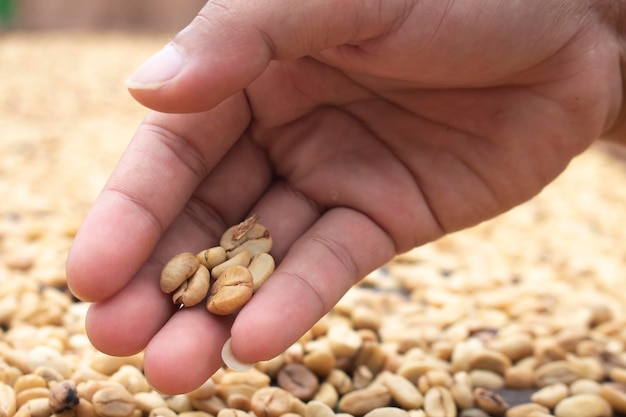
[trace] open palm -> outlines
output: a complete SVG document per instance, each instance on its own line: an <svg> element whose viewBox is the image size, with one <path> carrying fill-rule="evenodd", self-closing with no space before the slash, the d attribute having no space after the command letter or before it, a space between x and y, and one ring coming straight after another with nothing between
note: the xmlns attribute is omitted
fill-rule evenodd
<svg viewBox="0 0 626 417"><path fill-rule="evenodd" d="M582 1L579 7L557 7L556 3L572 4L568 1L495 7L496 1L455 1L445 9L436 2L385 2L372 11L355 0L331 7L329 2L308 2L300 11L287 13L276 6L253 11L254 2L223 7L208 3L201 15L173 41L187 53L184 70L166 83L143 88L131 82L131 91L138 100L156 110L145 120L79 232L68 261L68 282L78 297L95 302L88 315L88 332L96 347L110 354L125 355L145 349L145 372L155 387L165 392L184 392L200 384L221 365L220 349L230 335L234 353L245 363L271 358L289 346L337 302L354 283L401 252L492 217L533 196L564 169L570 160L615 123L621 98L618 50L614 35ZM201 307L178 311L158 287L158 273L168 258L181 251L197 251L215 244L222 231L255 211L273 235L279 268L237 317L212 317Z"/></svg>

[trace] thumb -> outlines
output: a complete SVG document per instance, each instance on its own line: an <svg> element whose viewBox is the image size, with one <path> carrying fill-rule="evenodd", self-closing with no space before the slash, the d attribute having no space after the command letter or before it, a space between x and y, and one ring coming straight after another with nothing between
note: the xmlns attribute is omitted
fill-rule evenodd
<svg viewBox="0 0 626 417"><path fill-rule="evenodd" d="M290 0L226 0L219 2L209 1L191 23L179 33L160 51L143 63L126 81L132 96L142 104L157 111L178 113L204 111L211 108L232 94L243 89L259 76L273 59L280 60L296 59L326 49L376 38L388 32L405 13L410 1L358 0L309 0L301 2Z"/></svg>

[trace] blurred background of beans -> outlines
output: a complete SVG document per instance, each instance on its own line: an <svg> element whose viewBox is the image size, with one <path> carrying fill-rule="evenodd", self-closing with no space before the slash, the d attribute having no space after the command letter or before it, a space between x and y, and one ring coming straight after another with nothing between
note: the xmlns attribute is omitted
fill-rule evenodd
<svg viewBox="0 0 626 417"><path fill-rule="evenodd" d="M180 1L158 0L92 0L88 1L76 0L0 0L0 22L7 27L24 30L115 30L138 31L174 31L183 27L197 12L206 1L200 0L186 0Z"/></svg>
<svg viewBox="0 0 626 417"><path fill-rule="evenodd" d="M141 354L119 359L96 352L85 337L83 322L87 305L72 298L65 285L65 256L81 220L146 112L128 96L123 83L127 75L195 15L204 1L0 0L0 277L0 416L47 417L54 412L65 417L214 417L263 415L269 408L286 417L356 416L421 417L551 416L570 417L621 415L626 409L626 227L626 171L624 150L598 143L574 161L564 174L536 198L496 219L404 254L369 276L308 333L281 356L242 374L223 369L196 391L181 396L164 396L152 390L143 377Z"/></svg>

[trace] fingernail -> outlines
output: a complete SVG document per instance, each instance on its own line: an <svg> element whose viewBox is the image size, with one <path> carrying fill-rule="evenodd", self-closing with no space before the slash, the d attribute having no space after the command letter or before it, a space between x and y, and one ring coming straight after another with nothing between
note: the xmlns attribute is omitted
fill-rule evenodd
<svg viewBox="0 0 626 417"><path fill-rule="evenodd" d="M224 362L228 367L235 371L243 372L248 370L252 368L254 364L243 363L236 359L231 349L231 339L229 338L225 343L222 349L221 355Z"/></svg>
<svg viewBox="0 0 626 417"><path fill-rule="evenodd" d="M183 58L177 48L168 43L166 46L147 60L133 72L126 82L127 87L133 89L157 89L175 77L181 70L183 66Z"/></svg>

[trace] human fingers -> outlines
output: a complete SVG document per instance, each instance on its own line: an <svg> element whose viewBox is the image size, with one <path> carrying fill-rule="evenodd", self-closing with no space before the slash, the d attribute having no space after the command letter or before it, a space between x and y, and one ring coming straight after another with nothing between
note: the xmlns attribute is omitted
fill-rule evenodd
<svg viewBox="0 0 626 417"><path fill-rule="evenodd" d="M231 329L231 346L234 356L243 363L252 363L274 357L291 345L317 321L360 279L372 270L390 260L395 253L395 246L390 236L369 218L360 212L346 208L333 208L322 215L319 220L294 243L276 271L266 282L238 315Z"/></svg>
<svg viewBox="0 0 626 417"><path fill-rule="evenodd" d="M207 379L222 363L220 352L230 333L229 329L235 316L223 317L207 314L203 304L199 309L192 308L193 314L185 309L176 312L150 341L146 349L144 359L144 368L150 383L162 392L173 393L185 392L195 388ZM268 227L274 239L272 254L278 260L283 258L293 240L309 227L319 216L319 210L303 196L283 182L277 182L264 195L262 200L272 203L254 207L253 211L261 216L259 222ZM168 298L167 303L172 304Z"/></svg>
<svg viewBox="0 0 626 417"><path fill-rule="evenodd" d="M211 111L202 114L182 115L169 115L153 113L142 124L80 228L69 254L67 262L67 277L69 287L79 298L90 301L104 300L119 291L138 271L151 254L162 236L187 203L198 186L213 169L246 128L249 116L246 102L240 95L227 100Z"/></svg>
<svg viewBox="0 0 626 417"><path fill-rule="evenodd" d="M141 350L166 322L175 310L170 296L163 294L157 281L163 265L175 254L188 251L194 252L215 245L226 226L240 221L265 191L271 179L271 173L261 150L249 141L241 139L233 146L207 178L196 190L185 208L163 235L153 252L123 289L105 300L93 304L89 311L86 324L87 332L93 344L101 351L115 355L129 355ZM120 280L115 276L97 277L108 280ZM86 275L83 279L88 280L94 275ZM103 285L95 281L92 285Z"/></svg>
<svg viewBox="0 0 626 417"><path fill-rule="evenodd" d="M161 391L170 394L189 391L202 383L222 364L219 352L230 333L227 331L233 318L221 318L207 313L203 303L198 307L176 310L170 296L162 293L158 285L158 276L163 263L151 259L124 289L110 298L92 305L87 315L86 326L90 339L99 350L114 355L131 355L145 348L144 369L152 385ZM252 209L261 216L261 221L269 227L276 243L272 251L277 260L282 258L293 240L309 227L320 216L317 208L302 195L283 182L278 182L265 192L261 200L267 202ZM182 216L168 231L155 253L171 250L198 250L201 244L211 239L210 232L182 233L188 223L193 230L193 221ZM231 178L241 184L254 180L243 174L238 178L232 177L240 171L251 173L240 167L250 165L240 155L246 150L234 148L216 168L210 182L204 185L207 194L202 197L209 201L212 189L220 182L228 182ZM242 201L236 193L237 188L243 195L251 193L243 187L236 187L230 192L233 202L232 206L214 205L220 209L229 211L228 215L242 218L249 205L236 205L235 201ZM175 229L183 238L169 237ZM245 146L238 143L239 148Z"/></svg>
<svg viewBox="0 0 626 417"><path fill-rule="evenodd" d="M149 59L129 77L127 84L132 95L141 103L156 110L168 112L191 112L207 110L232 94L243 89L262 73L272 59L293 59L328 48L375 38L393 29L411 5L412 1L395 1L391 2L356 0L333 2L318 0L295 3L287 0L239 1L209 1L196 18L159 52Z"/></svg>

